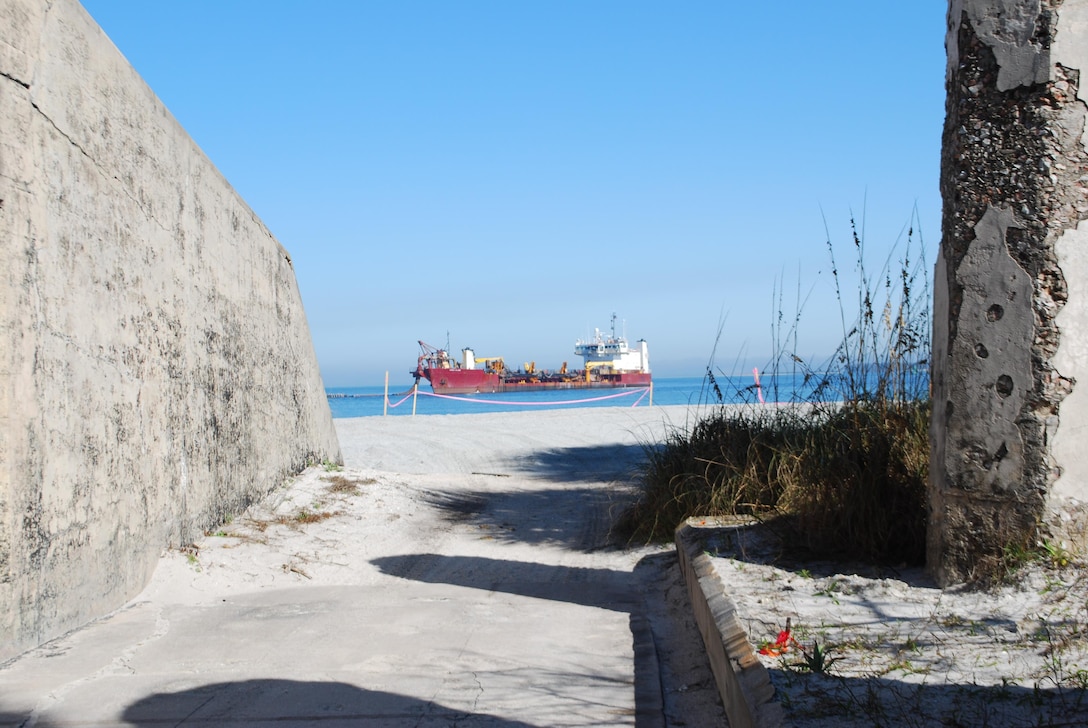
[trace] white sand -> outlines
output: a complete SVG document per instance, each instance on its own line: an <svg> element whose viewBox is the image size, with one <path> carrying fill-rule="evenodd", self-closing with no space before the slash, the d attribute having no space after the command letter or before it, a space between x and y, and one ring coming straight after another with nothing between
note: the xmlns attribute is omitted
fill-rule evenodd
<svg viewBox="0 0 1088 728"><path fill-rule="evenodd" d="M25 725L135 725L168 723L199 706L205 722L221 715L292 726L331 720L326 707L334 703L362 718L378 714L492 725L632 725L635 710L664 711L667 726L724 727L723 715L670 548L614 548L607 537L610 520L631 498L643 447L692 424L698 413L683 407L640 407L449 416L364 418L336 421L346 466L342 473L311 469L188 550L165 554L148 589L119 612L0 667L0 717L31 718ZM788 716L799 726L924 725L1088 725L1086 630L1088 626L1088 586L1080 568L1032 570L1024 584L990 593L935 590L920 571L875 575L839 564L775 565L773 543L751 540L708 543L707 549L755 644L773 639L788 617L806 648L818 639L835 659L825 676L798 668L799 652L764 659ZM297 699L315 692L328 697L296 722ZM657 644L653 675L638 652L639 634ZM657 710L638 689L648 679L665 691ZM227 686L211 701L206 686Z"/></svg>
<svg viewBox="0 0 1088 728"><path fill-rule="evenodd" d="M920 568L892 574L841 564L775 565L776 544L752 537L740 552L730 555L725 543L713 562L746 621L753 647L774 639L789 617L795 635L809 651L817 640L833 659L825 675L813 675L799 664L805 657L796 649L780 657L763 657L788 718L804 726L965 724L969 725L1088 725L1088 583L1079 564L1056 570L1034 564L1017 584L990 591L938 590ZM610 466L604 444L656 442L671 430L688 428L704 410L669 407L578 411L574 426L569 411L425 418L425 423L393 418L341 421L341 436L347 462L422 474L455 470L507 471L513 465L528 472L539 469L553 479L588 470L620 482L633 480L630 457L615 458ZM556 462L547 463L547 452L564 453ZM366 447L368 442L383 442L381 453Z"/></svg>
<svg viewBox="0 0 1088 728"><path fill-rule="evenodd" d="M290 728L313 725L632 726L637 715L667 717L666 725L725 728L718 697L671 551L660 547L617 548L609 539L610 514L632 499L631 476L643 449L686 417L686 409L639 407L452 416L377 417L335 421L347 464L341 472L312 468L185 550L166 552L146 590L119 611L0 667L0 725L125 726L252 724Z"/></svg>
<svg viewBox="0 0 1088 728"><path fill-rule="evenodd" d="M787 717L797 726L988 726L1088 726L1088 582L1083 563L1057 568L1040 562L1024 569L1016 583L987 591L936 588L922 569L904 569L895 573L838 563L783 563L777 541L758 530L708 529L707 552L734 602L755 648L774 640L789 618L793 634L810 655L817 641L832 660L825 674L813 674L806 666L806 655L796 646L780 656L762 656Z"/></svg>

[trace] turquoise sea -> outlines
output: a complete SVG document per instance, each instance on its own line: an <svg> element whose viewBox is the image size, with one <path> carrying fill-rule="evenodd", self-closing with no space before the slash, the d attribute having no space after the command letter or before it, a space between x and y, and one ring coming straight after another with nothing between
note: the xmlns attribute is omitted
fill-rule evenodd
<svg viewBox="0 0 1088 728"><path fill-rule="evenodd" d="M652 390L646 388L548 391L498 394L456 395L434 395L424 379L417 393L413 398L410 382L397 386L390 385L388 400L384 395L384 387L332 387L326 389L334 418L412 415L414 406L416 415L481 413L610 406L643 407L654 405L693 405L741 402L756 402L762 393L766 401L790 401L793 397L797 384L795 376L761 377L760 388L756 388L754 375L743 377L717 377L717 392L710 381L702 377L674 378L656 378Z"/></svg>

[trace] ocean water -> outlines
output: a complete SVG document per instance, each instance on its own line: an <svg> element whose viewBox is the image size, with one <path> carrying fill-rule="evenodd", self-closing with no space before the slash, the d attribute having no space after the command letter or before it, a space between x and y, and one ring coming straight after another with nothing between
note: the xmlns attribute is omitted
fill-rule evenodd
<svg viewBox="0 0 1088 728"><path fill-rule="evenodd" d="M611 406L646 407L652 405L699 405L713 403L724 402L756 402L761 395L768 401L790 401L803 384L799 378L790 376L771 377L763 376L757 389L754 375L743 377L717 377L717 391L708 379L701 377L675 378L655 378L652 390L645 388L581 390L562 390L493 394L434 395L424 379L413 398L410 383L397 387L390 385L388 400L382 386L326 388L333 418L377 416L397 416L412 415L414 406L416 415L481 413Z"/></svg>

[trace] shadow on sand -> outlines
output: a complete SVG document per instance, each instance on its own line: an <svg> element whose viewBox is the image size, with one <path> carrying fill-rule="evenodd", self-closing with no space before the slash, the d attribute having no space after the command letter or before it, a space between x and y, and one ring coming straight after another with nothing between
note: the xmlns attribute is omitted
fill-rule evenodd
<svg viewBox="0 0 1088 728"><path fill-rule="evenodd" d="M772 679L777 684L802 683L805 694L819 697L811 714L795 710L788 716L797 725L834 716L841 726L907 726L921 728L927 726L1001 726L1007 728L1070 728L1088 725L1088 701L1084 690L1078 689L1010 684L994 687L979 686L969 683L909 682L888 677L846 677L776 669L771 671Z"/></svg>
<svg viewBox="0 0 1088 728"><path fill-rule="evenodd" d="M471 556L452 556L425 553L382 557L371 561L385 574L427 583L439 583L569 603L603 609L626 612L642 599L640 590L636 589L633 574L615 570L551 565Z"/></svg>
<svg viewBox="0 0 1088 728"><path fill-rule="evenodd" d="M510 728L527 728L528 724L490 716L456 711L431 702L387 692L367 690L336 682L309 682L275 679L258 679L210 684L170 693L154 693L129 706L122 717L136 728L160 728L164 726L237 726L271 725L287 728L318 725L331 727L367 725L444 726L455 723Z"/></svg>
<svg viewBox="0 0 1088 728"><path fill-rule="evenodd" d="M617 480L634 481L639 464L645 459L646 446L639 444L604 444L606 445L569 447L540 450L528 455L509 460L505 465L513 471L559 483L596 482L609 482Z"/></svg>
<svg viewBox="0 0 1088 728"><path fill-rule="evenodd" d="M180 726L228 727L233 726L275 726L279 728L301 728L313 726L344 728L359 726L430 726L467 725L491 728L533 728L533 725L488 715L454 710L432 702L397 694L363 689L341 682L317 682L276 679L254 679L202 685L174 692L153 693L128 706L121 717L126 724L138 728L157 728ZM69 728L76 725L86 725L83 721L35 719L28 713L20 714L0 706L0 727Z"/></svg>
<svg viewBox="0 0 1088 728"><path fill-rule="evenodd" d="M438 583L579 605L628 613L634 654L635 704L635 728L661 728L664 724L665 697L663 693L661 659L669 660L658 648L652 620L648 619L648 610L663 612L662 606L648 603L663 592L666 579L678 570L675 554L670 552L643 557L631 572L606 569L561 566L478 557L441 555L428 553L381 557L372 561L384 574L429 583ZM688 607L684 610L686 630L680 625L671 625L669 634L672 639L683 639L684 643L670 645L670 650L697 650L702 660L703 650Z"/></svg>
<svg viewBox="0 0 1088 728"><path fill-rule="evenodd" d="M485 490L446 492L431 491L423 494L424 499L439 511L447 521L477 527L483 536L500 542L517 542L538 545L548 544L582 552L591 552L621 545L610 532L614 517L632 498L627 492L596 486L504 491L489 491Z"/></svg>
<svg viewBox="0 0 1088 728"><path fill-rule="evenodd" d="M1088 726L1088 696L1084 690L1057 687L1008 685L998 688L983 688L967 683L919 683L887 677L853 678L809 673L799 668L790 670L770 670L776 683L804 681L806 693L829 694L822 704L849 725L893 725L904 716L919 718L906 725L1033 725ZM654 636L642 616L664 569L677 569L673 553L645 556L631 573L609 570L557 566L475 557L416 554L375 559L373 563L389 575L433 583L441 583L630 613L635 650L635 685L659 678L658 654L653 647ZM636 725L656 725L649 716L661 714L653 690L636 690L636 708L643 717ZM1018 720L1028 704L1046 721L1025 723ZM696 634L685 649L703 650ZM792 715L797 720L824 718L828 715Z"/></svg>

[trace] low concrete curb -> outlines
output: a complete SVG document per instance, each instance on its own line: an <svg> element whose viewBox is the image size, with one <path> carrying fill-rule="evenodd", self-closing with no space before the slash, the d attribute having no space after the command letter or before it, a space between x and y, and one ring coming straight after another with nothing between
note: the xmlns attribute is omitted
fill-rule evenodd
<svg viewBox="0 0 1088 728"><path fill-rule="evenodd" d="M768 671L759 660L738 618L735 603L727 596L724 585L705 552L704 534L712 530L684 523L675 530L675 539L680 567L691 598L695 619L703 638L708 656L731 728L778 728L785 724L781 706L774 699L774 691Z"/></svg>

